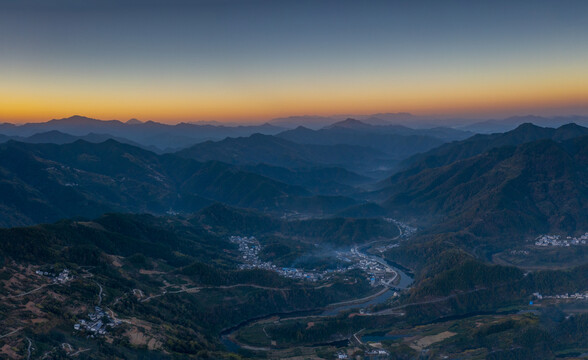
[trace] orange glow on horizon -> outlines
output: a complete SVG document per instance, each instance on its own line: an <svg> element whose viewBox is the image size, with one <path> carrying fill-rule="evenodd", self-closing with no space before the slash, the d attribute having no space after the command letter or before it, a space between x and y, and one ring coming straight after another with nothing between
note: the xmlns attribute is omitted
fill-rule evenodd
<svg viewBox="0 0 588 360"><path fill-rule="evenodd" d="M0 11L0 32L6 35L0 40L0 122L40 122L78 114L99 119L136 119L171 123L195 121L259 122L300 114L327 116L335 114L364 114L406 112L422 116L486 118L521 114L554 115L588 114L588 49L585 45L588 32L585 22L588 3L575 0L570 4L535 4L526 1L507 7L497 4L429 2L376 2L368 6L352 1L337 2L337 6L324 2L249 2L236 6L231 2L181 2L177 4L150 4L123 5L74 2L40 7L17 1ZM266 14L257 21L251 21L251 14Z"/></svg>
<svg viewBox="0 0 588 360"><path fill-rule="evenodd" d="M132 118L170 123L205 120L244 122L262 122L273 118L304 114L327 116L338 114L367 114L391 112L409 112L416 115L433 116L469 116L482 117L500 113L515 113L521 111L539 112L551 109L588 109L588 74L564 72L539 75L533 74L516 76L488 74L462 77L458 79L425 76L400 83L395 83L384 76L378 81L371 79L347 83L334 81L324 81L313 86L294 82L280 86L249 88L226 85L206 92L189 86L166 87L162 89L140 88L136 90L130 85L121 88L114 84L111 88L120 90L110 91L107 86L92 88L75 88L66 86L40 85L34 88L26 87L0 88L0 121L17 123L46 121L78 114L99 119L117 119L122 121Z"/></svg>
<svg viewBox="0 0 588 360"><path fill-rule="evenodd" d="M403 104L392 99L379 104L359 105L354 106L348 102L325 102L324 106L307 107L300 104L282 104L264 109L249 109L245 112L243 107L221 111L216 109L204 109L200 111L189 109L182 111L165 107L139 106L128 109L115 107L107 109L103 107L65 106L43 102L11 101L11 108L0 100L0 122L8 122L18 124L30 122L43 122L53 119L65 118L75 114L103 120L119 120L124 121L135 118L145 121L154 121L171 124L194 121L208 121L252 123L268 121L275 118L304 115L323 116L332 116L336 114L367 114L404 112L422 116L489 118L501 114L515 114L522 113L540 115L545 111L555 114L559 110L565 112L559 115L586 115L575 111L565 111L565 109L588 109L588 94L583 96L556 98L550 97L522 100L495 98L460 103L456 101L435 102L413 101Z"/></svg>

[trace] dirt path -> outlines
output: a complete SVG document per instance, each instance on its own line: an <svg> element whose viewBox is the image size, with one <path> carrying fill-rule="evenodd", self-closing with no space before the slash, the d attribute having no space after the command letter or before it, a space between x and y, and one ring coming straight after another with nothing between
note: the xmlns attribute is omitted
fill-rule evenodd
<svg viewBox="0 0 588 360"><path fill-rule="evenodd" d="M0 339L6 337L10 336L14 334L23 329L21 326L20 328L18 328L6 334L0 336Z"/></svg>
<svg viewBox="0 0 588 360"><path fill-rule="evenodd" d="M509 266L516 267L523 270L531 271L554 270L565 270L577 266L581 265L581 263L564 264L542 265L532 265L516 264L509 261L503 258L501 253L493 254L492 258L492 262L499 265Z"/></svg>
<svg viewBox="0 0 588 360"><path fill-rule="evenodd" d="M98 306L101 306L102 301L103 297L102 296L103 292L103 288L102 285L95 281L93 281L95 284L99 286L98 300Z"/></svg>
<svg viewBox="0 0 588 360"><path fill-rule="evenodd" d="M7 296L0 298L3 300L7 299L16 298L20 297L25 296L38 291L46 287L52 286L57 284L45 284L27 292L15 295Z"/></svg>
<svg viewBox="0 0 588 360"><path fill-rule="evenodd" d="M125 323L135 325L131 322L133 321L118 318L114 312L114 311L109 308L106 308L107 312L109 312L110 315L113 320L116 321L124 322Z"/></svg>
<svg viewBox="0 0 588 360"><path fill-rule="evenodd" d="M254 284L234 284L236 285L213 286L204 286L189 288L184 289L175 291L163 291L161 294L153 295L141 300L141 302L145 302L155 298L163 296L167 294L175 294L187 292L196 292L201 290L210 289L228 289L240 287L249 287L267 290L278 291L291 291L291 288L281 288L262 286Z"/></svg>
<svg viewBox="0 0 588 360"><path fill-rule="evenodd" d="M81 353L91 350L90 348L86 348L88 349L83 349L79 350L74 353L70 354L71 358L72 357L79 355Z"/></svg>

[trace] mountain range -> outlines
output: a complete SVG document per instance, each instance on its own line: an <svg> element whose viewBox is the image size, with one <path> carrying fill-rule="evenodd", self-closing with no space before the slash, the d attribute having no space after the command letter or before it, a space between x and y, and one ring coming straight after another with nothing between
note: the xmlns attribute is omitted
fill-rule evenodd
<svg viewBox="0 0 588 360"><path fill-rule="evenodd" d="M585 133L587 129L574 126L565 126L556 130L539 128L531 125L523 125L510 134L504 134L510 139L516 138L516 134L536 132L545 135L543 139L511 145L497 147L463 159L454 159L455 154L463 154L462 143L452 144L457 152L446 151L433 166L413 168L395 175L386 181L386 185L376 196L387 199L382 203L388 209L432 218L434 232L465 232L481 238L494 238L513 243L521 243L528 236L551 232L575 233L588 228L588 136L568 138L570 128L575 129L577 134ZM489 143L481 141L478 149L484 148ZM471 142L466 142L466 149L471 149Z"/></svg>
<svg viewBox="0 0 588 360"><path fill-rule="evenodd" d="M276 208L317 212L335 211L355 204L353 200L341 197L315 196L309 191L301 187L287 184L219 162L201 162L172 155L160 155L129 145L110 140L97 144L79 140L73 143L61 145L49 144L28 144L12 141L0 145L0 199L1 225L6 226L23 225L57 220L61 218L78 216L93 217L111 211L163 213L170 211L177 212L193 212L214 201L218 201L237 206L257 208L270 211Z"/></svg>
<svg viewBox="0 0 588 360"><path fill-rule="evenodd" d="M474 133L496 133L509 131L524 123L530 122L542 127L558 127L570 123L575 123L584 126L588 126L588 116L575 115L565 116L548 116L524 115L482 120L478 118L431 116L422 116L402 112L398 113L354 114L327 116L318 116L308 115L277 118L269 121L270 124L293 129L299 126L303 126L310 129L317 130L349 118L356 119L370 125L391 126L389 125L403 126L419 130L440 127L446 127Z"/></svg>
<svg viewBox="0 0 588 360"><path fill-rule="evenodd" d="M348 119L317 130L309 129L301 126L275 135L283 139L303 144L322 145L348 144L373 148L386 154L396 161L401 160L411 155L434 148L448 141L465 139L473 134L449 128L438 128L422 130L416 130L402 126L394 125L372 125L353 119Z"/></svg>
<svg viewBox="0 0 588 360"><path fill-rule="evenodd" d="M295 128L302 125L308 128L317 130L337 122L343 121L350 118L356 119L371 125L396 125L414 127L420 129L438 127L440 122L433 117L419 116L404 112L397 113L380 113L363 115L361 114L347 114L328 116L317 116L313 115L295 116L276 118L269 121L269 123L277 126L281 126L289 128ZM454 121L443 121L448 127L454 125Z"/></svg>
<svg viewBox="0 0 588 360"><path fill-rule="evenodd" d="M245 165L264 164L289 168L306 168L320 165L324 166L341 167L354 171L365 172L380 166L389 166L391 162L388 155L371 147L343 144L345 143L324 145L312 144L302 144L286 140L279 137L257 134L248 137L236 138L229 138L217 142L207 141L177 152L177 155L202 161L215 160L233 164Z"/></svg>
<svg viewBox="0 0 588 360"><path fill-rule="evenodd" d="M588 128L583 127L573 123L566 124L556 128L547 128L538 126L531 123L525 123L520 125L515 129L504 133L486 134L478 134L464 140L455 142L447 143L429 151L415 155L403 161L401 165L404 171L401 176L407 174L413 174L423 169L447 165L453 162L474 156L498 147L507 146L514 146L533 141L543 139L550 139L559 141L581 136L588 135Z"/></svg>
<svg viewBox="0 0 588 360"><path fill-rule="evenodd" d="M475 122L466 125L456 126L458 128L476 133L491 133L506 132L512 130L522 124L527 123L532 123L539 126L556 128L566 124L573 123L584 126L588 126L588 116L559 116L547 117L532 115L527 115L525 116L515 116L502 119L494 119Z"/></svg>
<svg viewBox="0 0 588 360"><path fill-rule="evenodd" d="M35 135L23 140L63 142L63 145L26 143L10 140L0 145L0 180L2 224L6 226L32 224L76 216L94 217L106 212L190 213L216 201L239 207L323 214L339 213L355 216L401 212L408 214L423 214L443 224L443 229L465 229L480 237L516 230L521 233L542 230L579 230L586 220L583 214L586 199L584 143L588 128L569 123L556 129L524 124L514 130L501 134L475 135L464 140L451 142L405 160L403 170L380 182L377 192L367 193L360 189L374 180L365 176L368 170L391 161L389 155L368 146L301 144L275 136L256 134L246 137L205 142L173 154L159 154L111 139L100 143L91 143L66 134L54 132ZM372 129L380 127L353 120L347 120L316 132L334 137L356 128ZM372 203L363 203L353 199L370 199ZM102 135L87 135L98 141ZM551 186L540 185L550 180Z"/></svg>
<svg viewBox="0 0 588 360"><path fill-rule="evenodd" d="M414 129L399 125L391 125L384 121L377 122L367 119L367 122L351 119L336 122L330 121L327 125L316 131L300 127L294 130L270 124L243 126L228 126L216 124L186 123L171 125L149 121L144 122L134 119L124 122L116 120L99 120L76 115L68 118L51 120L47 122L18 125L6 123L0 125L0 142L11 140L36 143L53 143L58 144L69 143L79 139L94 142L99 142L110 139L140 147L159 153L173 152L203 143L201 147L194 147L191 152L193 157L236 163L251 163L253 156L235 155L234 152L250 151L254 154L262 144L272 142L278 147L277 140L270 140L259 135L276 136L294 143L309 145L337 145L335 149L321 148L294 151L307 153L294 155L295 166L300 166L301 162L316 165L314 161L308 161L310 151L333 155L328 157L317 155L318 164L341 164L341 157L348 157L353 164L360 155L367 155L368 150L351 146L369 147L374 150L370 156L363 156L364 159L374 159L370 164L360 161L363 168L381 168L388 172L394 164L412 154L430 149L445 142L468 137L472 133L448 128ZM220 153L208 154L207 149L215 146L214 142L220 142L216 147L226 146L239 148L233 150L227 149ZM284 161L268 161L266 164L284 166ZM253 159L255 163L265 162L265 157ZM253 136L250 140L238 139ZM294 147L288 143L285 147ZM198 155L198 151L206 153ZM386 161L379 161L384 157Z"/></svg>
<svg viewBox="0 0 588 360"><path fill-rule="evenodd" d="M77 136L61 132L57 130L52 130L45 132L37 133L28 137L0 135L0 143L11 140L28 143L34 143L39 144L43 143L58 144L58 145L72 143L78 140L82 140L93 143L99 143L111 139L121 143L127 144L143 148L160 154L162 150L154 146L146 146L127 139L106 134L89 133L82 136Z"/></svg>
<svg viewBox="0 0 588 360"><path fill-rule="evenodd" d="M588 129L573 123L550 129L526 123L507 133L474 135L448 128L420 129L348 119L316 130L300 128L273 135L254 134L198 143L176 152L156 153L129 139L108 134L74 135L56 130L25 136L0 136L0 228L0 244L1 352L15 358L33 357L152 358L301 358L335 358L349 353L371 355L384 349L398 358L441 357L464 358L555 358L555 354L576 354L586 350L588 316L576 314L585 311L586 245L539 247L533 241L539 234L580 235L588 231ZM377 167L392 166L402 160L400 170L384 179L370 176ZM418 345L441 334L449 336L426 347ZM123 126L144 126L138 120ZM377 336L377 351L370 336Z"/></svg>
<svg viewBox="0 0 588 360"><path fill-rule="evenodd" d="M230 136L247 136L255 133L270 134L276 134L284 130L283 128L268 124L245 126L225 126L203 125L188 123L182 123L174 125L170 125L151 121L143 122L134 119L124 122L117 120L99 120L77 115L68 118L54 119L47 122L18 125L6 123L0 125L0 133L9 136L28 137L35 134L51 131L57 131L76 136L84 136L91 133L104 134L127 139L145 146L153 146L161 150L169 150L182 148L200 142L208 140L220 140Z"/></svg>

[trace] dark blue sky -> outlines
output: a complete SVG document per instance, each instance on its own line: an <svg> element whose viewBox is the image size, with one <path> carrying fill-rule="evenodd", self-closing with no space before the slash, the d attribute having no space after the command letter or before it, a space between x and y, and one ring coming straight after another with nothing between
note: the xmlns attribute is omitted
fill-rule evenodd
<svg viewBox="0 0 588 360"><path fill-rule="evenodd" d="M289 114L403 111L446 114L496 114L531 110L572 112L585 111L588 52L588 0L546 1L248 1L58 0L53 1L5 0L0 2L0 74L4 80L0 88L0 95L11 94L9 109L0 113L0 118L32 118L42 116L56 116L79 112L90 115L118 117L145 117L171 121L190 119L258 119ZM21 108L29 102L35 103L29 109Z"/></svg>

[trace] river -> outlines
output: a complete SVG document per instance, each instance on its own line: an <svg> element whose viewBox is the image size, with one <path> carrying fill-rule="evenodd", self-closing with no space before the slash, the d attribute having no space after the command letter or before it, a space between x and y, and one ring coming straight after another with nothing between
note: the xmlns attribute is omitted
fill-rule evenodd
<svg viewBox="0 0 588 360"><path fill-rule="evenodd" d="M242 347L239 344L231 340L231 335L238 331L242 327L250 325L255 322L277 316L281 319L285 319L295 317L316 315L321 316L335 316L341 312L353 309L359 309L383 303L393 296L395 290L403 290L410 287L414 280L413 278L384 259L373 255L367 255L372 259L391 268L397 273L400 278L397 284L392 288L380 295L362 302L333 307L325 306L309 310L298 311L270 314L250 319L230 328L223 330L220 334L221 341L229 351L236 352Z"/></svg>

